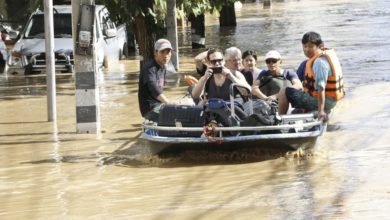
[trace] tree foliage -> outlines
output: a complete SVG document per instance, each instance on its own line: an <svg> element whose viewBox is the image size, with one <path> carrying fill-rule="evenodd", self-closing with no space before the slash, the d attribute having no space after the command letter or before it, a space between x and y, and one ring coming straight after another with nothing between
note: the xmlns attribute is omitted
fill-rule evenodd
<svg viewBox="0 0 390 220"><path fill-rule="evenodd" d="M136 17L140 15L146 17L150 16L153 20L155 27L161 28L165 28L166 4L166 0L153 0L153 7L145 7L145 4L142 4L143 0L96 0L96 4L102 4L106 5L109 9L111 13L114 20L118 22L122 22L126 23L128 27L132 27ZM198 15L210 12L211 14L215 11L220 11L223 5L237 1L235 0L176 0L178 18L187 18L191 14Z"/></svg>

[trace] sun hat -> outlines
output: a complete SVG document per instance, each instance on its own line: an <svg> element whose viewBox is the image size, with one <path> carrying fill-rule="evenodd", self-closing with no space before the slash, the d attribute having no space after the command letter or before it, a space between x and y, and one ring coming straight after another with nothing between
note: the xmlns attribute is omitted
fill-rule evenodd
<svg viewBox="0 0 390 220"><path fill-rule="evenodd" d="M154 47L154 48L156 51L160 51L165 49L169 49L168 48L172 50L173 50L173 49L169 40L165 39L160 39L156 41Z"/></svg>

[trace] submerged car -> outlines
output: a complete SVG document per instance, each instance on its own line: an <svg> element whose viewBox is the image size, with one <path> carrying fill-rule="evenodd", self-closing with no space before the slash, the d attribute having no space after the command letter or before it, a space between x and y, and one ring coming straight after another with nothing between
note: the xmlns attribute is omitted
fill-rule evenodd
<svg viewBox="0 0 390 220"><path fill-rule="evenodd" d="M8 73L19 73L27 75L35 73L39 73L46 70L45 43L44 12L37 10L30 17L19 39L14 46L8 59L9 68ZM115 26L114 22L110 20L108 11L105 6L100 5L96 5L95 10L96 38L96 55L98 66L102 66L105 63L119 60L127 55L127 37L125 25ZM56 71L67 72L72 72L74 67L73 45L72 32L72 9L70 5L53 6L54 14L54 47Z"/></svg>

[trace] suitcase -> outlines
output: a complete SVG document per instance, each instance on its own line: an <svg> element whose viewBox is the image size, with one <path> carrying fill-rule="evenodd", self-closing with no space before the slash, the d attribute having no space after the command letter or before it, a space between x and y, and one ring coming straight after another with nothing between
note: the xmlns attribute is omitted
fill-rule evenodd
<svg viewBox="0 0 390 220"><path fill-rule="evenodd" d="M203 127L205 122L203 110L202 106L175 105L168 105L163 105L160 109L158 124L159 126L182 127ZM203 132L201 131L159 131L159 136L176 137L200 137Z"/></svg>

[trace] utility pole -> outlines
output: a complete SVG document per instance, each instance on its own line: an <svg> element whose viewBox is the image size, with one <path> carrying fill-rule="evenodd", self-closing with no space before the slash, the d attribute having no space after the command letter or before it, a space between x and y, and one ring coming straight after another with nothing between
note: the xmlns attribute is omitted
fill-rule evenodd
<svg viewBox="0 0 390 220"><path fill-rule="evenodd" d="M177 26L176 7L176 0L167 0L167 14L166 18L167 28L167 38L171 43L175 51L176 52L172 54L172 61L176 71L179 69L179 61L178 57L179 55L177 35Z"/></svg>
<svg viewBox="0 0 390 220"><path fill-rule="evenodd" d="M263 4L263 8L266 9L268 9L272 7L272 0L264 0Z"/></svg>
<svg viewBox="0 0 390 220"><path fill-rule="evenodd" d="M45 44L46 70L47 98L47 102L48 122L57 122L56 105L56 83L55 66L54 43L54 38L53 5L52 0L45 0L44 3L44 10L45 40Z"/></svg>
<svg viewBox="0 0 390 220"><path fill-rule="evenodd" d="M193 14L191 14L189 18L189 20L191 24L191 34L192 48L195 49L201 48L205 48L205 16L206 15L202 14L196 16Z"/></svg>
<svg viewBox="0 0 390 220"><path fill-rule="evenodd" d="M100 133L100 119L99 98L97 66L95 47L96 43L95 2L94 0L72 0L72 30L74 46L75 73L76 93L76 111L77 133Z"/></svg>

